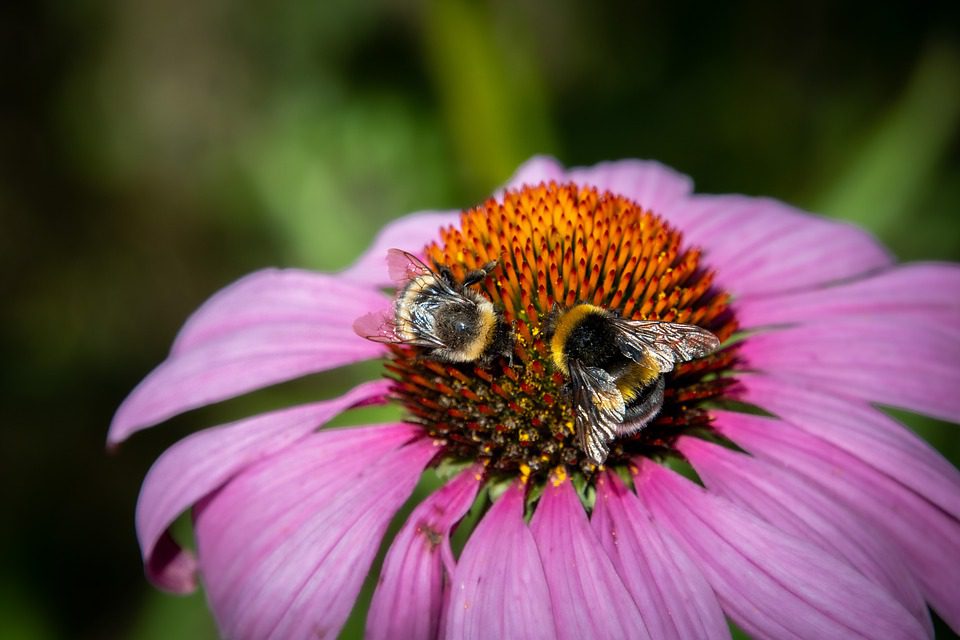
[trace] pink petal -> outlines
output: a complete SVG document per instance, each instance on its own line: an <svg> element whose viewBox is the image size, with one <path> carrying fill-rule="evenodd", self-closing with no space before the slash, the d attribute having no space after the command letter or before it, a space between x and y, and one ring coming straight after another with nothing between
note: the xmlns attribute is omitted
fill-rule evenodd
<svg viewBox="0 0 960 640"><path fill-rule="evenodd" d="M609 191L633 200L645 208L665 216L673 205L689 195L693 187L692 179L656 161L628 160L601 163L590 167L579 167L566 170L553 158L537 156L525 163L508 182L507 188L519 188L524 185L536 185L542 182L573 182L582 186L592 186L601 191Z"/></svg>
<svg viewBox="0 0 960 640"><path fill-rule="evenodd" d="M277 491L301 476L316 482L326 481L323 488L326 492L336 488L355 490L356 475L363 474L366 466L393 452L407 442L422 436L422 430L412 425L394 424L360 428L344 428L322 431L249 467L232 479L225 489L210 495L195 508L195 516L204 513L212 502L216 511L249 523L243 535L230 535L213 516L204 520L210 525L208 535L199 537L209 543L219 536L218 544L212 544L201 558L202 566L229 589L232 582L250 567L236 561L236 556L246 550L271 549L282 543L285 537L313 513L301 509L298 491ZM258 510L249 509L250 495L262 504ZM321 473L316 473L313 468L325 466Z"/></svg>
<svg viewBox="0 0 960 640"><path fill-rule="evenodd" d="M126 399L115 414L108 437L109 444L119 443L138 430L154 425L180 413L283 381L376 357L383 353L383 346L360 338L352 331L352 323L357 317L382 306L384 297L376 291L326 275L297 271L268 270L250 275L218 293L192 315L177 338L171 355L145 378Z"/></svg>
<svg viewBox="0 0 960 640"><path fill-rule="evenodd" d="M867 466L852 456L824 441L799 430L787 422L743 414L715 411L715 428L752 454L788 468L856 512L871 525L865 535L884 536L896 544L925 597L944 620L956 630L960 630L960 602L955 595L960 592L960 574L953 569L960 565L960 522L884 474Z"/></svg>
<svg viewBox="0 0 960 640"><path fill-rule="evenodd" d="M559 638L647 638L649 634L637 606L590 526L585 512L569 480L548 483L530 525L543 565L549 589Z"/></svg>
<svg viewBox="0 0 960 640"><path fill-rule="evenodd" d="M557 160L551 157L542 155L532 157L521 165L504 186L508 189L519 189L526 185L535 186L541 183L560 182L565 181L565 169Z"/></svg>
<svg viewBox="0 0 960 640"><path fill-rule="evenodd" d="M349 614L390 519L412 492L422 469L438 451L433 443L423 438L403 446L418 429L405 424L322 431L246 469L198 507L195 517L199 562L211 605L223 635L232 638L335 638Z"/></svg>
<svg viewBox="0 0 960 640"><path fill-rule="evenodd" d="M669 212L679 203L685 200L693 192L693 181L688 177L656 161L642 160L621 160L612 162L605 162L589 167L572 168L568 172L566 178L578 184L589 184L601 191L605 190L628 198L640 204L643 208L665 217L669 217Z"/></svg>
<svg viewBox="0 0 960 640"><path fill-rule="evenodd" d="M727 501L711 495L683 477L645 459L636 478L637 490L659 524L672 531L699 565L718 596L727 614L750 635L768 638L925 638L924 630L903 607L887 593L843 562L805 541L773 527Z"/></svg>
<svg viewBox="0 0 960 640"><path fill-rule="evenodd" d="M597 497L591 522L593 530L637 604L651 637L664 639L709 638L730 638L730 633L716 596L695 564L667 534L656 526L650 513L615 474L608 472L597 479Z"/></svg>
<svg viewBox="0 0 960 640"><path fill-rule="evenodd" d="M337 276L294 269L265 269L248 275L214 294L190 316L178 334L171 350L172 355L181 354L209 342L263 325L306 324L322 327L343 321L341 301L357 308L368 310L382 303L384 296L366 287L360 287Z"/></svg>
<svg viewBox="0 0 960 640"><path fill-rule="evenodd" d="M683 230L687 244L703 247L704 253L703 266L716 269L716 284L739 297L758 296L805 289L864 274L891 265L891 257L868 233L852 225L818 217L771 199L732 195L695 196L664 212L666 218Z"/></svg>
<svg viewBox="0 0 960 640"><path fill-rule="evenodd" d="M558 637L546 579L533 537L523 520L524 504L524 486L517 482L494 504L472 533L453 573L448 607L445 617L445 638L464 639L507 638L522 640L541 638L545 640Z"/></svg>
<svg viewBox="0 0 960 640"><path fill-rule="evenodd" d="M955 422L960 422L960 366L960 338L920 320L907 324L900 318L881 316L872 318L849 318L821 324L801 326L752 336L743 342L740 353L749 366L790 381L864 400L898 407Z"/></svg>
<svg viewBox="0 0 960 640"><path fill-rule="evenodd" d="M393 248L398 248L416 255L420 255L425 246L432 241L439 240L439 232L442 227L459 224L459 211L430 211L410 214L391 222L381 230L372 244L353 265L341 272L338 276L350 281L371 286L389 286L393 284L387 272L386 261L387 252Z"/></svg>
<svg viewBox="0 0 960 640"><path fill-rule="evenodd" d="M960 519L960 472L936 450L898 422L864 403L839 397L827 392L792 385L781 379L751 375L740 377L741 398L787 420L801 430L836 446L878 471L886 474L955 517Z"/></svg>
<svg viewBox="0 0 960 640"><path fill-rule="evenodd" d="M867 534L871 526L860 517L795 474L760 460L699 439L684 436L678 442L678 448L692 464L711 492L721 495L789 534L807 540L840 557L893 596L923 625L928 635L933 637L933 627L925 601L894 545L885 538Z"/></svg>
<svg viewBox="0 0 960 640"><path fill-rule="evenodd" d="M960 266L953 264L906 264L860 280L826 288L794 294L744 301L738 308L738 319L744 327L826 321L856 315L871 316L895 314L907 323L913 318L937 319L947 326L960 326Z"/></svg>
<svg viewBox="0 0 960 640"><path fill-rule="evenodd" d="M370 640L379 638L430 639L437 637L444 603L444 586L453 567L453 558L449 538L451 531L470 508L476 495L482 476L482 467L476 466L467 469L441 489L430 496L414 510L391 545L385 560L367 618L366 638Z"/></svg>
<svg viewBox="0 0 960 640"><path fill-rule="evenodd" d="M339 398L269 413L195 433L172 446L152 466L145 479L137 506L137 530L148 578L158 587L174 592L185 593L195 589L195 559L191 553L180 548L165 532L178 516L203 497L216 489L243 468L291 445L349 407L378 400L387 393L389 385L385 380L361 385Z"/></svg>

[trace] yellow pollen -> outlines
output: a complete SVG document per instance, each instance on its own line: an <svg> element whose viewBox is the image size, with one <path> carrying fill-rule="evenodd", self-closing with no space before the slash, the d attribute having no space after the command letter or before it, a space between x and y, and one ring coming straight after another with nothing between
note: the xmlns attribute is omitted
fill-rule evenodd
<svg viewBox="0 0 960 640"><path fill-rule="evenodd" d="M562 484L567 480L567 471L565 466L559 466L554 468L551 476L551 481L554 487L558 487Z"/></svg>

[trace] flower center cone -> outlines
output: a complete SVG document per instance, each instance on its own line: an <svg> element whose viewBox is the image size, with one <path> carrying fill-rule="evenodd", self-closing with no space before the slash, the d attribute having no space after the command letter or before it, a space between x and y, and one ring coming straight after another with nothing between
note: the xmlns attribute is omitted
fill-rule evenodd
<svg viewBox="0 0 960 640"><path fill-rule="evenodd" d="M713 272L702 263L699 248L684 246L682 234L653 212L626 198L584 186L552 183L505 192L501 202L493 198L461 214L460 225L441 230L440 241L425 247L426 260L448 266L458 278L495 260L499 265L479 287L514 327L516 341L512 358L499 358L488 364L448 364L423 358L414 348L395 346L387 368L395 382L393 389L409 413L409 418L443 443L442 459L484 462L490 474L542 477L559 466L591 475L598 469L578 447L568 380L552 364L549 341L543 336L551 314L583 302L604 308L629 319L667 321L702 326L724 341L736 331L737 322L728 305L729 295L713 286ZM734 380L722 375L734 363L735 349L727 348L699 360L681 364L667 376L663 407L656 418L642 430L613 442L606 465L624 464L636 456L659 457L671 454L674 440L688 431L708 428L709 418L701 403L721 396Z"/></svg>

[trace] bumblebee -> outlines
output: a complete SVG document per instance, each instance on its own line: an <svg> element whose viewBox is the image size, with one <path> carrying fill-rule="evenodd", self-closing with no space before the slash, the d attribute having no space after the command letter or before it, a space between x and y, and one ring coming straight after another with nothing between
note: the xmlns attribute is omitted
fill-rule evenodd
<svg viewBox="0 0 960 640"><path fill-rule="evenodd" d="M626 320L610 310L587 304L578 304L567 310L555 313L547 328L553 365L568 378L575 412L575 430L582 451L595 463L602 464L608 455L610 443L616 438L640 430L654 418L662 407L665 387L664 376L678 363L706 356L718 349L721 344L715 335L697 326L666 322Z"/></svg>
<svg viewBox="0 0 960 640"><path fill-rule="evenodd" d="M389 274L398 285L392 312L368 314L354 322L354 330L363 337L378 342L409 345L426 349L428 357L450 363L488 362L497 356L512 356L514 331L491 302L471 287L480 283L496 268L497 262L491 262L479 269L469 272L459 281L448 266L436 263L432 269L410 253L397 249L390 249L387 259Z"/></svg>

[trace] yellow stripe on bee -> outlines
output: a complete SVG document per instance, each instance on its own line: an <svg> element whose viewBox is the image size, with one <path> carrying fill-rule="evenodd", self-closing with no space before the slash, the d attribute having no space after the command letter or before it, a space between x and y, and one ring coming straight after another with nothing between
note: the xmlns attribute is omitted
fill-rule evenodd
<svg viewBox="0 0 960 640"><path fill-rule="evenodd" d="M602 308L587 304L579 304L564 312L557 322L551 342L551 353L554 364L564 375L569 375L564 346L572 331L589 315L607 315L606 311Z"/></svg>
<svg viewBox="0 0 960 640"><path fill-rule="evenodd" d="M642 363L635 363L624 373L616 379L616 385L622 396L625 403L629 403L637 397L641 391L655 381L660 372L655 362L648 354L645 357Z"/></svg>

